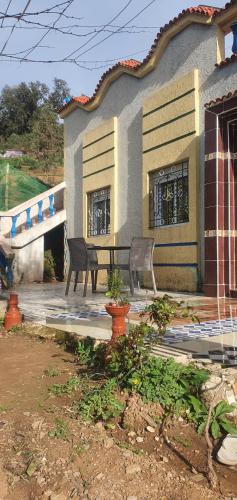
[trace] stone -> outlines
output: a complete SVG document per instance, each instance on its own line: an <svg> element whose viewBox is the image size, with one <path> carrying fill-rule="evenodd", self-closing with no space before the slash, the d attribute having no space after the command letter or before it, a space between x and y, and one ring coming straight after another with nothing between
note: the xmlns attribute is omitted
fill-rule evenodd
<svg viewBox="0 0 237 500"><path fill-rule="evenodd" d="M113 438L106 438L104 441L104 448L109 449L113 447L114 443L114 442Z"/></svg>
<svg viewBox="0 0 237 500"><path fill-rule="evenodd" d="M146 427L146 430L151 433L155 433L155 429L149 425Z"/></svg>
<svg viewBox="0 0 237 500"><path fill-rule="evenodd" d="M127 500L138 500L138 497L136 496L129 496L128 495Z"/></svg>
<svg viewBox="0 0 237 500"><path fill-rule="evenodd" d="M104 477L105 477L103 473L101 472L102 473L98 473L95 477L95 479L100 480L104 479Z"/></svg>
<svg viewBox="0 0 237 500"><path fill-rule="evenodd" d="M232 466L237 464L237 436L235 435L230 435L230 434L225 437L219 450L217 453L217 457L218 461L226 465L232 465Z"/></svg>
<svg viewBox="0 0 237 500"><path fill-rule="evenodd" d="M68 498L65 494L61 493L57 494L53 493L50 496L50 500L68 500Z"/></svg>
<svg viewBox="0 0 237 500"><path fill-rule="evenodd" d="M158 437L160 436L155 436L155 438L154 439L158 442L160 438Z"/></svg>
<svg viewBox="0 0 237 500"><path fill-rule="evenodd" d="M128 437L135 437L136 435L137 434L133 431L131 431L128 433Z"/></svg>
<svg viewBox="0 0 237 500"><path fill-rule="evenodd" d="M134 465L127 466L126 469L126 474L131 475L136 474L141 472L141 467L139 465L133 464Z"/></svg>
<svg viewBox="0 0 237 500"><path fill-rule="evenodd" d="M136 438L136 440L138 443L142 443L144 440L144 438L139 436Z"/></svg>
<svg viewBox="0 0 237 500"><path fill-rule="evenodd" d="M169 461L167 457L163 456L162 459L162 460L164 463L168 463L168 461Z"/></svg>

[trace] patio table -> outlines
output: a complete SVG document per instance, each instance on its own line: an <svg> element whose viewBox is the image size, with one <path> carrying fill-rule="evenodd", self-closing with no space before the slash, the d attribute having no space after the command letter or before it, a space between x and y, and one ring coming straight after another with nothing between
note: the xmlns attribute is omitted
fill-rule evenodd
<svg viewBox="0 0 237 500"><path fill-rule="evenodd" d="M114 255L115 251L120 250L130 250L131 246L117 245L108 245L104 246L96 245L92 245L88 244L87 246L88 250L105 251L109 251L110 259L109 266L110 264L110 270L112 273L114 262Z"/></svg>

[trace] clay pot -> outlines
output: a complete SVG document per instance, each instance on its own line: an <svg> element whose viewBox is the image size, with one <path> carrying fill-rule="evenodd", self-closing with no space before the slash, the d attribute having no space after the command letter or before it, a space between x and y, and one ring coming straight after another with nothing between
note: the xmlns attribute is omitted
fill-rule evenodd
<svg viewBox="0 0 237 500"><path fill-rule="evenodd" d="M126 326L125 319L130 309L131 305L129 304L121 305L119 306L115 304L111 303L105 305L105 308L107 312L112 318L112 332L111 343L115 342L118 337L126 334Z"/></svg>
<svg viewBox="0 0 237 500"><path fill-rule="evenodd" d="M8 306L5 314L4 323L4 327L8 330L10 330L13 326L20 325L22 321L22 315L18 307L18 295L14 293L10 293L10 296L8 300Z"/></svg>

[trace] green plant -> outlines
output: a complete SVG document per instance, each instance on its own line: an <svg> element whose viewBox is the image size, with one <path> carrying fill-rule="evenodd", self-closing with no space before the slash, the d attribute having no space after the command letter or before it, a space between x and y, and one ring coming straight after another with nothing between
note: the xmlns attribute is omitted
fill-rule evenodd
<svg viewBox="0 0 237 500"><path fill-rule="evenodd" d="M55 424L56 424L54 429L48 433L49 437L54 438L60 438L68 442L70 434L70 430L68 424L65 420L58 418L56 419L55 420Z"/></svg>
<svg viewBox="0 0 237 500"><path fill-rule="evenodd" d="M69 394L70 394L77 390L81 383L80 379L77 377L72 377L64 384L54 384L48 389L50 394L56 395Z"/></svg>
<svg viewBox="0 0 237 500"><path fill-rule="evenodd" d="M0 413L6 412L8 410L8 406L3 404L0 404Z"/></svg>
<svg viewBox="0 0 237 500"><path fill-rule="evenodd" d="M126 381L127 388L140 394L145 402L153 401L161 404L164 409L178 413L188 406L189 402L188 398L191 393L197 395L201 386L208 378L208 372L205 370L200 370L191 366L185 366L173 360L173 358L164 359L150 356L140 369L133 371Z"/></svg>
<svg viewBox="0 0 237 500"><path fill-rule="evenodd" d="M128 299L127 295L122 293L122 289L123 283L121 278L119 269L115 269L113 272L108 275L108 291L106 292L106 296L112 299L118 307L119 306L124 305L128 303Z"/></svg>
<svg viewBox="0 0 237 500"><path fill-rule="evenodd" d="M51 249L44 252L44 281L49 282L47 281L52 281L54 278L55 280L55 261L52 255Z"/></svg>
<svg viewBox="0 0 237 500"><path fill-rule="evenodd" d="M179 302L175 301L168 295L164 293L163 297L158 297L154 298L152 304L148 305L141 314L141 318L148 314L147 322L149 322L156 325L159 335L164 335L166 331L167 326L174 319L188 318L193 321L198 321L197 316L192 313L192 309L189 305L184 305L183 301Z"/></svg>
<svg viewBox="0 0 237 500"><path fill-rule="evenodd" d="M93 364L94 352L95 354L94 345L94 341L91 337L87 336L85 339L81 340L76 340L74 344L74 351L76 355L78 357L81 364L89 366Z"/></svg>
<svg viewBox="0 0 237 500"><path fill-rule="evenodd" d="M116 398L115 393L117 387L117 383L115 379L112 379L107 382L101 387L93 388L87 391L84 396L79 402L73 405L74 411L79 412L83 420L88 421L95 421L102 420L106 421L110 419L119 415L123 409L123 406L120 401Z"/></svg>
<svg viewBox="0 0 237 500"><path fill-rule="evenodd" d="M237 435L237 429L229 419L226 415L230 413L235 409L234 405L229 404L222 400L215 407L212 412L209 430L210 435L215 439L221 438L222 434L229 433ZM189 416L190 420L194 422L197 426L198 433L202 434L205 430L207 424L208 414L208 410L204 403L195 397L190 395L189 397L190 407L190 411Z"/></svg>
<svg viewBox="0 0 237 500"><path fill-rule="evenodd" d="M126 385L126 381L129 375L135 370L140 369L149 356L149 351L145 343L145 337L153 332L153 328L144 323L140 323L140 325L133 326L130 328L128 336L120 336L114 346L110 351L105 368L110 375L115 376L120 380L122 379L124 384Z"/></svg>
<svg viewBox="0 0 237 500"><path fill-rule="evenodd" d="M61 373L59 369L51 367L48 367L50 368L44 370L43 373L43 375L50 377L56 377L61 375Z"/></svg>

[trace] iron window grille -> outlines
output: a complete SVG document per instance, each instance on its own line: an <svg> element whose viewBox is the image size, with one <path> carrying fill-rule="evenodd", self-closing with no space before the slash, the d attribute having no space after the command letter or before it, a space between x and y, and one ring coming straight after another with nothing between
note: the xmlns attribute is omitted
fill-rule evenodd
<svg viewBox="0 0 237 500"><path fill-rule="evenodd" d="M88 236L95 236L109 234L110 232L110 188L106 188L99 190L95 191L88 194Z"/></svg>
<svg viewBox="0 0 237 500"><path fill-rule="evenodd" d="M160 227L168 225L173 225L188 222L189 220L189 207L188 184L188 162L185 162L152 172L150 176L150 228Z"/></svg>

